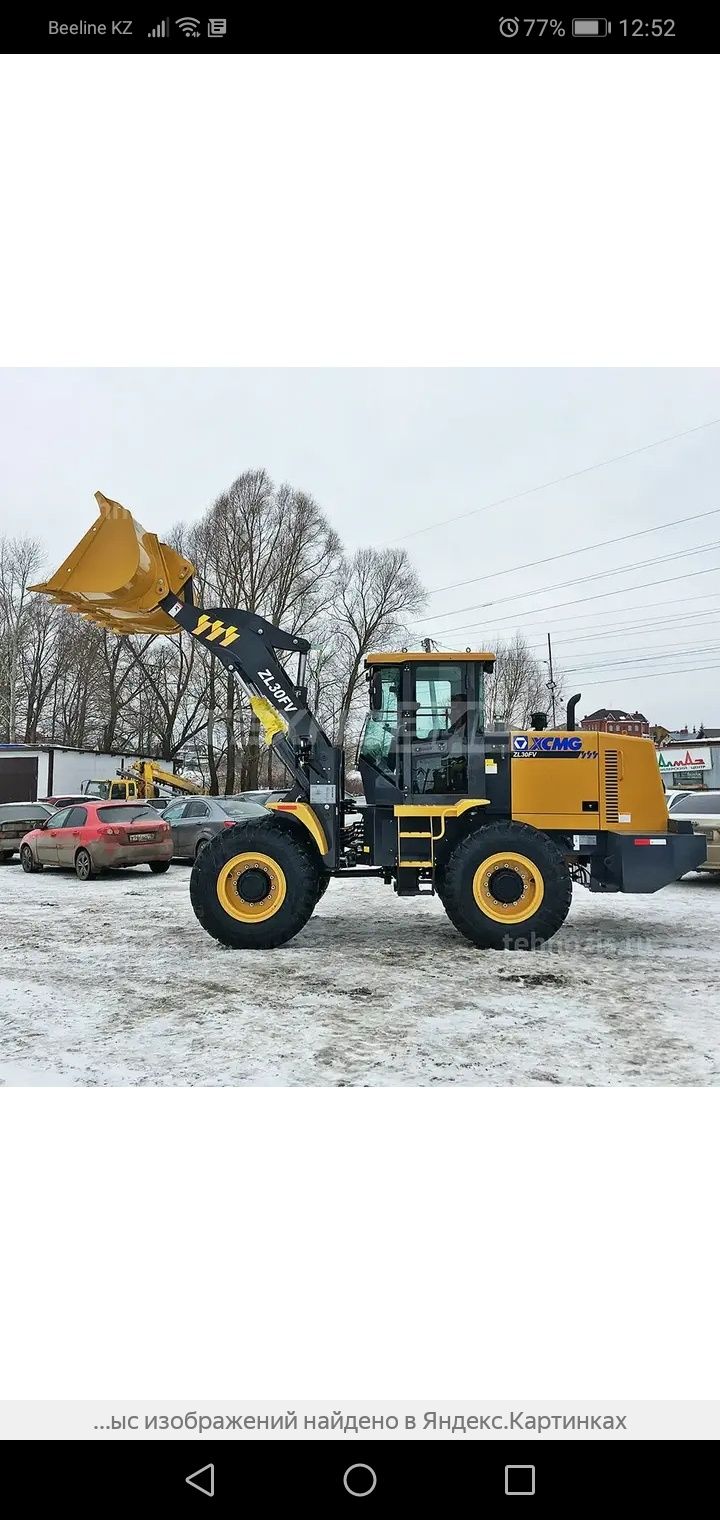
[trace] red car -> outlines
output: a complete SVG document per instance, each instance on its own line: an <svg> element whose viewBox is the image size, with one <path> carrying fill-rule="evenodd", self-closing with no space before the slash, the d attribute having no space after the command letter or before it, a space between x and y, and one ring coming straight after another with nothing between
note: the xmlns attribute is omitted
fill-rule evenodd
<svg viewBox="0 0 720 1520"><path fill-rule="evenodd" d="M87 881L99 871L149 863L151 871L158 874L168 871L172 856L172 835L169 826L147 803L139 802L84 801L54 813L42 826L25 834L20 847L20 861L25 872L36 872L47 866L73 867L80 880Z"/></svg>

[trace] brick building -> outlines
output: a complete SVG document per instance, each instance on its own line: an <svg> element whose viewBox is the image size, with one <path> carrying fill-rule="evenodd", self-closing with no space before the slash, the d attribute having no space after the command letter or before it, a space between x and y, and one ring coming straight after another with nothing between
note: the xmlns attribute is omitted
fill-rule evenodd
<svg viewBox="0 0 720 1520"><path fill-rule="evenodd" d="M580 724L581 729L602 732L633 735L634 736L649 736L650 730L647 718L640 712L629 713L621 709L605 709L601 708L583 718Z"/></svg>

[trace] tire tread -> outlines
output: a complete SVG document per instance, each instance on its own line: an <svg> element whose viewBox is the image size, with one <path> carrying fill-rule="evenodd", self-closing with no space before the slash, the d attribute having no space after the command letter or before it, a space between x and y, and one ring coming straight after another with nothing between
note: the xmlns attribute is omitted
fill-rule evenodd
<svg viewBox="0 0 720 1520"><path fill-rule="evenodd" d="M448 917L461 934L481 948L498 949L539 948L558 931L566 919L572 900L572 883L566 863L559 848L549 836L527 824L516 822L487 823L474 830L459 842L444 865L442 884L439 894ZM542 869L545 890L539 909L531 918L520 924L497 923L481 914L471 894L468 900L467 877L473 865L477 868L487 856L506 849L525 853Z"/></svg>

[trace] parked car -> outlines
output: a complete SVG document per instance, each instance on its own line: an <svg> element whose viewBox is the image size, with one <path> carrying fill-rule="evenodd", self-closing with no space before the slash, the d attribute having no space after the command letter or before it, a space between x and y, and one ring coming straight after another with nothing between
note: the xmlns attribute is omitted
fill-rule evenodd
<svg viewBox="0 0 720 1520"><path fill-rule="evenodd" d="M679 792L669 804L669 814L672 818L679 817L692 820L694 832L704 834L707 838L707 856L705 862L696 869L720 874L720 790L695 792Z"/></svg>
<svg viewBox="0 0 720 1520"><path fill-rule="evenodd" d="M667 789L665 794L666 798L666 803L669 810L677 798L695 794L687 789Z"/></svg>
<svg viewBox="0 0 720 1520"><path fill-rule="evenodd" d="M193 860L207 842L224 828L230 827L246 818L265 816L265 808L243 797L228 796L224 797L205 797L172 802L164 809L163 818L172 830L172 853L175 858Z"/></svg>
<svg viewBox="0 0 720 1520"><path fill-rule="evenodd" d="M172 839L169 827L148 804L141 802L94 802L87 799L80 805L74 805L53 813L42 826L26 834L20 846L21 863L25 872L35 872L47 866L73 867L79 879L86 881L102 870L145 864L156 874L167 872L172 856Z"/></svg>
<svg viewBox="0 0 720 1520"><path fill-rule="evenodd" d="M28 832L36 828L52 815L53 810L48 804L33 802L15 802L0 804L0 860L7 861L11 859L14 853L18 852L23 838Z"/></svg>
<svg viewBox="0 0 720 1520"><path fill-rule="evenodd" d="M81 793L74 794L60 794L43 798L41 801L53 810L58 810L73 804L84 804L87 800L86 794Z"/></svg>
<svg viewBox="0 0 720 1520"><path fill-rule="evenodd" d="M240 800L258 803L266 806L270 803L284 800L287 795L287 788L281 790L261 789L242 792L234 795Z"/></svg>

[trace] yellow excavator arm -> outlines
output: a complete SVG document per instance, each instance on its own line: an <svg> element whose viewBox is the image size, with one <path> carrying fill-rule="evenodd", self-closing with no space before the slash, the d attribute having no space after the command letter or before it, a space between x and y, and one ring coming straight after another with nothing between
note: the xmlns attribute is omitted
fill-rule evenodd
<svg viewBox="0 0 720 1520"><path fill-rule="evenodd" d="M154 761L140 761L132 764L129 768L140 780L145 797L153 797L155 785L163 785L178 791L194 794L203 794L203 787L187 778L170 771L166 771Z"/></svg>

